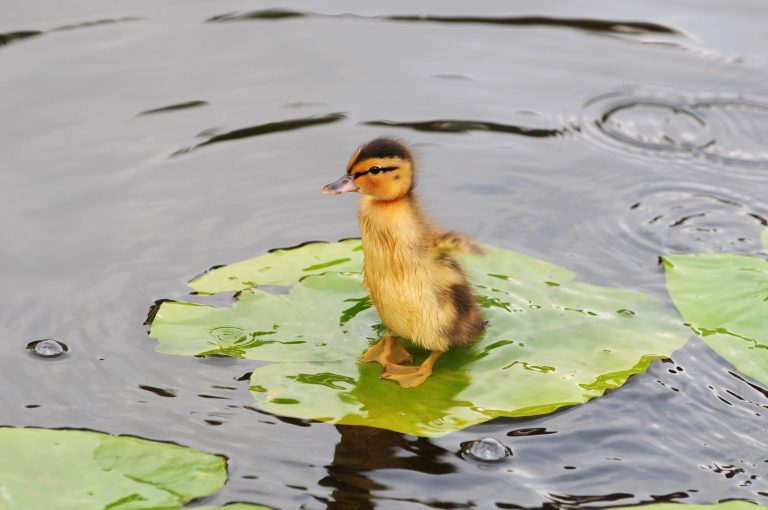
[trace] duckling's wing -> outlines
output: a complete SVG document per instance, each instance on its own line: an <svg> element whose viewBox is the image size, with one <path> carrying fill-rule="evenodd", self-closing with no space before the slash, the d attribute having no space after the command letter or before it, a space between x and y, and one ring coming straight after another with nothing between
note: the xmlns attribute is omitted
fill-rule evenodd
<svg viewBox="0 0 768 510"><path fill-rule="evenodd" d="M437 255L459 252L463 253L484 254L483 250L477 245L466 235L451 231L443 233L436 233L432 241L432 246Z"/></svg>

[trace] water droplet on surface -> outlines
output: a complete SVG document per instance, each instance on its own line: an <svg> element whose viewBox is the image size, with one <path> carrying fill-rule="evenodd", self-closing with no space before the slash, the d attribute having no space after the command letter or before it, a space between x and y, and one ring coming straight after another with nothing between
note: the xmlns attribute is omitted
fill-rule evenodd
<svg viewBox="0 0 768 510"><path fill-rule="evenodd" d="M60 356L69 350L68 346L65 344L52 339L44 339L40 340L36 340L28 343L26 347L29 351L30 349L34 355L44 358L54 358Z"/></svg>
<svg viewBox="0 0 768 510"><path fill-rule="evenodd" d="M210 329L209 334L211 337L222 342L229 343L236 343L239 341L245 340L247 333L245 329L237 326L219 326Z"/></svg>
<svg viewBox="0 0 768 510"><path fill-rule="evenodd" d="M510 448L506 446L494 438L487 437L471 441L462 443L461 448L462 454L476 461L492 463L500 462L513 455Z"/></svg>

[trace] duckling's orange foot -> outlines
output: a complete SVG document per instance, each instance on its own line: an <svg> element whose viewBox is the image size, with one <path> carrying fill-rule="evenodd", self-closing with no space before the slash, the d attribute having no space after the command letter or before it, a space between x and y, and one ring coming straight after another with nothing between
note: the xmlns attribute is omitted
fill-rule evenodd
<svg viewBox="0 0 768 510"><path fill-rule="evenodd" d="M407 366L396 364L385 365L382 373L381 378L394 381L404 388L411 388L416 387L425 382L432 373L433 366L442 353L439 351L432 351L425 361L419 366Z"/></svg>
<svg viewBox="0 0 768 510"><path fill-rule="evenodd" d="M428 377L432 374L432 370L431 366L419 365L421 366L407 366L395 364L391 364L385 366L380 378L397 382L402 388L411 388L419 386L426 381Z"/></svg>
<svg viewBox="0 0 768 510"><path fill-rule="evenodd" d="M396 365L412 361L412 356L402 345L396 338L390 335L385 335L380 341L369 348L363 355L361 359L365 362L370 362L375 361L385 367L389 365Z"/></svg>

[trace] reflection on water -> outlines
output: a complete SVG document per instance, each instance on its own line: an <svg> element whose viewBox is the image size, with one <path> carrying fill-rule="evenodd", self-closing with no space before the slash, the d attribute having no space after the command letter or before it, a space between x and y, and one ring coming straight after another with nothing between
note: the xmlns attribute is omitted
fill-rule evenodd
<svg viewBox="0 0 768 510"><path fill-rule="evenodd" d="M153 386L147 385L139 385L139 388L157 395L162 397L173 398L177 396L177 391L172 389L166 388L158 388Z"/></svg>
<svg viewBox="0 0 768 510"><path fill-rule="evenodd" d="M444 475L457 472L457 467L450 461L451 453L433 444L427 439L406 436L390 431L361 426L336 425L340 438L335 447L332 463L326 466L327 476L318 481L318 485L332 489L330 496L324 500L328 509L340 510L353 508L372 509L379 505L371 498L376 491L386 491L389 487L366 476L366 472L374 470L397 470L410 473L421 473L434 476ZM433 501L428 506L437 508L441 507L438 501ZM420 501L417 497L409 499L414 502Z"/></svg>
<svg viewBox="0 0 768 510"><path fill-rule="evenodd" d="M48 32L64 31L95 27L130 21L138 21L144 19L139 17L124 17L116 19L100 19L96 20L79 22L71 24L63 25L48 30ZM42 35L47 32L36 30L18 30L13 32L0 33L0 47L18 41Z"/></svg>
<svg viewBox="0 0 768 510"><path fill-rule="evenodd" d="M411 22L447 23L452 24L479 24L517 26L562 27L591 31L624 34L636 34L651 33L683 35L676 30L660 24L645 22L574 18L570 19L540 16L516 16L512 17L476 16L401 15L373 16L364 16L349 14L333 15L277 9L267 9L242 13L232 13L219 15L209 18L208 22L221 22L255 20L279 20L291 18L330 16L328 17L341 16L347 18L356 18Z"/></svg>
<svg viewBox="0 0 768 510"><path fill-rule="evenodd" d="M54 31L74 30L84 28L98 27L99 26L132 21L140 21L145 18L139 17L135 17L127 16L122 18L110 19L107 18L81 22L59 26L50 31Z"/></svg>
<svg viewBox="0 0 768 510"><path fill-rule="evenodd" d="M137 115L146 115L159 113L172 112L178 110L186 109L190 108L194 108L208 105L207 101L195 100L166 106L143 111Z"/></svg>
<svg viewBox="0 0 768 510"><path fill-rule="evenodd" d="M42 35L42 32L38 31L28 31L18 31L6 33L0 33L0 46L6 45L21 40L37 36Z"/></svg>
<svg viewBox="0 0 768 510"><path fill-rule="evenodd" d="M284 131L290 131L339 121L347 117L343 114L339 113L335 113L319 117L313 117L272 122L238 129L231 131L211 136L204 141L193 146L176 151L173 155L180 155L204 146L222 142L237 140L244 138L259 136Z"/></svg>
<svg viewBox="0 0 768 510"><path fill-rule="evenodd" d="M343 168L347 148L381 134L400 136L419 148L421 189L438 220L483 242L516 249L576 270L588 281L666 295L657 257L669 251L758 251L766 217L768 68L764 32L766 5L746 0L686 4L652 1L634 4L592 0L576 3L505 2L356 5L330 0L318 15L299 4L248 14L255 6L235 1L224 9L200 0L178 3L41 0L0 4L1 122L0 216L3 230L0 332L3 343L0 425L78 427L176 442L231 458L228 486L204 504L248 501L283 508L590 508L665 500L706 503L738 498L768 503L765 432L768 390L742 376L696 339L620 389L590 403L534 419L501 419L433 440L359 427L338 426L270 415L254 409L246 375L260 366L259 362L227 358L189 358L157 355L141 324L148 304L162 296L188 301L183 282L211 264L246 259L272 247L358 235L350 202L326 202L317 192L330 168ZM460 443L492 436L514 449L514 461L487 471L459 457ZM53 361L34 358L24 347L29 338L61 338L72 350ZM346 119L313 125L311 129L279 129L287 108L301 108L300 118L323 119L330 112L345 112ZM230 126L206 133L199 143L229 142L172 159L168 156L211 126ZM509 136L506 128L569 130L552 136ZM398 125L365 125L378 119ZM135 116L153 109L163 114Z"/></svg>
<svg viewBox="0 0 768 510"><path fill-rule="evenodd" d="M547 137L560 136L568 132L567 128L555 129L547 129L527 127L490 122L459 120L432 120L434 121L412 122L376 121L369 121L364 123L365 125L409 128L419 131L437 132L458 133L464 133L472 131L488 131L492 132L514 134L532 137Z"/></svg>

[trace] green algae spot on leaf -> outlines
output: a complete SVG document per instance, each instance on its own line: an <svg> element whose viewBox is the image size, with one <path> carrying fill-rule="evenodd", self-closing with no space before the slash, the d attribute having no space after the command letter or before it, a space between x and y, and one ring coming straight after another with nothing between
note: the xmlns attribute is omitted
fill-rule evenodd
<svg viewBox="0 0 768 510"><path fill-rule="evenodd" d="M676 306L693 331L698 335L713 349L736 367L741 372L763 383L768 385L768 261L764 258L733 254L705 253L666 256L663 260L666 269L667 287Z"/></svg>
<svg viewBox="0 0 768 510"><path fill-rule="evenodd" d="M244 290L232 307L217 308L186 303L163 303L155 317L149 334L159 340L158 351L173 354L198 355L220 354L249 359L280 362L257 368L251 376L251 390L259 408L278 414L338 423L374 426L422 436L437 436L501 416L525 416L547 413L564 406L579 404L622 385L629 376L644 371L653 360L667 356L684 343L690 334L675 311L656 298L634 291L596 286L574 280L575 272L508 250L485 245L486 255L461 257L477 299L490 323L482 338L469 347L451 350L440 359L433 375L423 386L407 390L379 378L381 366L358 362L365 349L379 338L384 330L361 282L362 257L359 240L330 244L314 244L270 254L216 270L192 283L197 291L208 293L240 289L227 282L253 282L259 272L270 277L258 280L260 285L292 285L287 294L273 294L257 287ZM426 355L411 344L418 362Z"/></svg>
<svg viewBox="0 0 768 510"><path fill-rule="evenodd" d="M226 483L226 460L222 457L200 452L177 445L150 441L132 437L117 437L95 432L67 430L0 428L0 508L7 509L55 508L59 510L180 510L188 501L213 494ZM237 507L231 505L223 508L234 510L258 510L266 507L251 505Z"/></svg>

